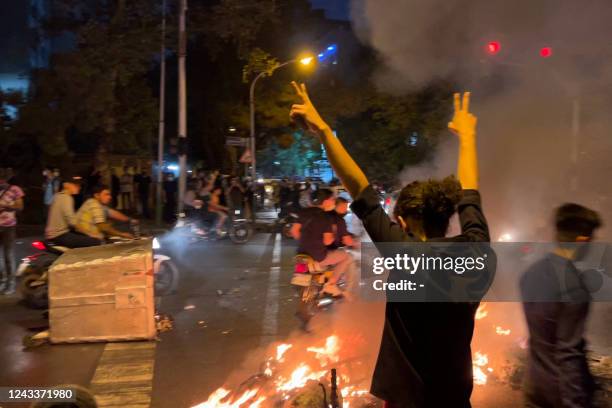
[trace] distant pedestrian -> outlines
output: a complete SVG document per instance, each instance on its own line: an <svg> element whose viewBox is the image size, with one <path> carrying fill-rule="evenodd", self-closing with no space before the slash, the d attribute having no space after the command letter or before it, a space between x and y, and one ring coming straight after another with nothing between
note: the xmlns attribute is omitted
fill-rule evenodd
<svg viewBox="0 0 612 408"><path fill-rule="evenodd" d="M55 169L55 171L50 168L45 168L43 171L43 175L44 179L42 187L43 191L44 213L45 220L48 214L49 208L53 200L55 194L60 191L61 187L60 177L59 169Z"/></svg>
<svg viewBox="0 0 612 408"><path fill-rule="evenodd" d="M0 264L0 293L7 295L15 293L16 279L15 274L16 270L15 251L16 229L17 221L16 212L23 210L23 198L25 194L19 186L8 183L12 175L7 169L0 169L0 245L2 246L3 260Z"/></svg>
<svg viewBox="0 0 612 408"><path fill-rule="evenodd" d="M149 207L149 196L150 192L151 178L148 174L147 170L143 169L139 175L135 176L135 182L137 186L138 190L138 196L140 204L141 209L141 213L144 218L151 218Z"/></svg>
<svg viewBox="0 0 612 408"><path fill-rule="evenodd" d="M126 211L130 211L132 208L133 188L134 180L133 176L130 172L130 169L126 166L120 179L120 188L121 204L122 210Z"/></svg>
<svg viewBox="0 0 612 408"><path fill-rule="evenodd" d="M241 185L240 180L236 177L232 177L230 184L227 191L227 199L228 207L233 210L238 209L242 209L244 205L244 201L245 191L244 187Z"/></svg>
<svg viewBox="0 0 612 408"><path fill-rule="evenodd" d="M177 203L177 199L178 185L173 173L167 173L163 184L164 196L164 220L167 222L172 222L176 219Z"/></svg>
<svg viewBox="0 0 612 408"><path fill-rule="evenodd" d="M280 206L279 218L282 218L286 216L288 212L288 207L291 201L291 186L288 181L287 178L283 178L280 183L279 188L279 208Z"/></svg>

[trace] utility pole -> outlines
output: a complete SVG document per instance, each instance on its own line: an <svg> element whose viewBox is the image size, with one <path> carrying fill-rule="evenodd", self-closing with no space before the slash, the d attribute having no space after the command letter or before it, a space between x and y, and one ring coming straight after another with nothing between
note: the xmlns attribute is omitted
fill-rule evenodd
<svg viewBox="0 0 612 408"><path fill-rule="evenodd" d="M178 104L179 110L178 114L179 162L179 184L178 213L182 212L184 204L183 202L186 188L186 160L187 116L186 74L185 65L187 49L186 22L187 0L180 0L179 19L179 36L178 59L179 80L178 87Z"/></svg>
<svg viewBox="0 0 612 408"><path fill-rule="evenodd" d="M160 95L159 118L158 143L158 155L156 189L156 224L161 226L162 218L162 200L163 178L163 164L164 150L165 128L165 81L166 72L165 49L166 23L166 0L162 0L162 18L160 62Z"/></svg>

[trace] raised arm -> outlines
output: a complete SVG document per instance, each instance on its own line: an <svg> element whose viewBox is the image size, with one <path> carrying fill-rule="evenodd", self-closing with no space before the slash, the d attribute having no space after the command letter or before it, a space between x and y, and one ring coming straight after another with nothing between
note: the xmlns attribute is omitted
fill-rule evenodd
<svg viewBox="0 0 612 408"><path fill-rule="evenodd" d="M450 130L458 136L459 142L459 148L457 177L464 190L477 190L479 180L476 141L476 128L477 118L469 112L470 93L466 91L463 95L462 101L459 93L454 93L454 115L451 122L448 125Z"/></svg>
<svg viewBox="0 0 612 408"><path fill-rule="evenodd" d="M295 120L302 117L308 129L319 137L326 150L328 159L333 169L344 186L352 197L356 198L369 184L368 180L363 172L348 153L340 141L333 133L328 124L323 120L310 100L307 92L305 84L298 85L296 82L291 82L297 94L302 99L302 104L297 104L293 105L290 114L292 119Z"/></svg>

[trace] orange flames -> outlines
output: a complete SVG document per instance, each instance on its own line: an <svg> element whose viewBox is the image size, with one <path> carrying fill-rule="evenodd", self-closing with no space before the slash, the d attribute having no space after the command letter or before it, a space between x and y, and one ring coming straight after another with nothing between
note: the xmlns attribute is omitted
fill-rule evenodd
<svg viewBox="0 0 612 408"><path fill-rule="evenodd" d="M489 356L489 355L479 350L474 353L472 357L474 385L486 385L489 379L489 375L494 372ZM491 326L482 323L478 323L482 326L480 330L491 327L494 329L494 333L499 336L509 336L512 332L511 330L495 324ZM475 317L477 321L484 319L489 315L489 311L487 308L487 303L483 302L476 311L476 315ZM496 361L499 366L499 358Z"/></svg>
<svg viewBox="0 0 612 408"><path fill-rule="evenodd" d="M506 336L510 335L511 331L510 329L504 329L500 326L496 326L495 328L496 332L498 335L502 335Z"/></svg>
<svg viewBox="0 0 612 408"><path fill-rule="evenodd" d="M341 358L341 344L338 336L332 335L327 338L323 346L313 346L305 348L310 363L300 362L293 370L285 370L283 366L288 353L295 351L295 347L291 344L281 344L277 346L274 355L267 359L263 371L263 377L267 379L267 383L255 388L255 387L236 395L224 387L218 389L209 396L208 400L191 408L260 408L265 400L273 404L273 400L288 400L292 394L305 387L309 381L316 381L325 382L330 372L328 365L332 363L338 363ZM343 398L343 408L349 408L351 399L363 397L369 394L368 390L358 388L350 383L350 378L344 373L338 377L338 389Z"/></svg>
<svg viewBox="0 0 612 408"><path fill-rule="evenodd" d="M259 408L266 398L267 397L262 396L253 401L251 400L258 394L258 389L249 390L244 392L240 397L235 400L226 400L231 392L223 388L220 388L211 395L207 401L193 407L194 408L238 408L244 406L250 408ZM244 404L249 403L249 406Z"/></svg>
<svg viewBox="0 0 612 408"><path fill-rule="evenodd" d="M488 314L488 311L486 310L487 304L483 302L483 303L480 304L476 312L475 319L478 320L485 318Z"/></svg>

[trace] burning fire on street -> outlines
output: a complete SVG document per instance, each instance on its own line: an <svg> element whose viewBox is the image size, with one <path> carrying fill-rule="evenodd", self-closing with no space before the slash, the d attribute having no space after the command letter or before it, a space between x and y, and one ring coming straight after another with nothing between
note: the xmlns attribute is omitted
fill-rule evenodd
<svg viewBox="0 0 612 408"><path fill-rule="evenodd" d="M365 385L357 385L350 376L351 371L350 366L355 363L349 352L345 352L342 347L351 348L350 340L341 340L339 336L334 334L324 339L321 343L306 347L298 347L293 344L280 344L275 347L267 358L260 373L254 375L241 384L237 390L231 391L222 387L213 392L206 401L192 408L255 408L267 406L284 406L299 397L309 389L313 389L321 395L325 394L325 400L331 401L331 386L330 373L332 368L338 367L337 392L342 402L342 408L351 408L351 402L368 397L369 393ZM363 377L356 382L363 382Z"/></svg>
<svg viewBox="0 0 612 408"><path fill-rule="evenodd" d="M316 337L300 334L291 336L283 343L276 343L263 350L256 350L240 370L235 370L222 386L207 396L205 402L195 403L192 408L259 408L320 407L325 401L330 407L332 391L331 370L337 369L337 384L338 406L344 408L382 407L376 398L369 394L371 375L378 349L376 344L381 329L383 310L372 313L373 304L354 305L350 308L339 308L336 315L321 316ZM476 314L476 325L472 347L474 387L472 398L473 405L483 407L512 408L520 406L526 342L519 304L482 303ZM367 323L353 316L366 316L366 311L370 313Z"/></svg>

